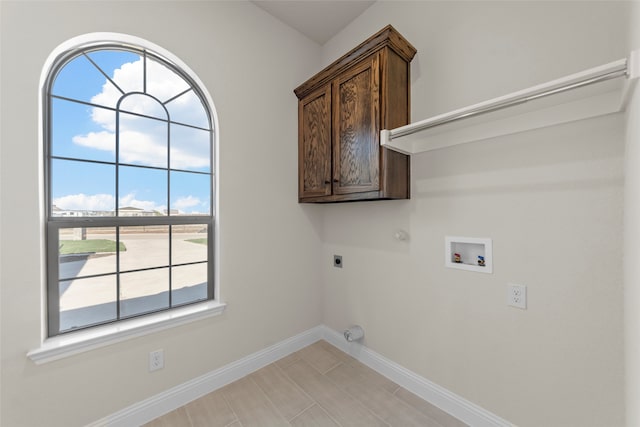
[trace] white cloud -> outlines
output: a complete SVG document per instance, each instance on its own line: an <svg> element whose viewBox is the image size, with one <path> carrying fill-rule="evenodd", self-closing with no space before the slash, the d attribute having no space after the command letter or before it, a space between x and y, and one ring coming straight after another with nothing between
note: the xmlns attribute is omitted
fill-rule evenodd
<svg viewBox="0 0 640 427"><path fill-rule="evenodd" d="M164 102L189 88L189 86L182 78L166 67L155 61L148 58L147 63L147 71L148 75L147 84L147 91L152 94Z"/></svg>
<svg viewBox="0 0 640 427"><path fill-rule="evenodd" d="M120 143L120 161L127 163L166 167L167 126L165 122L147 119L120 113L119 131ZM206 132L197 131L189 133L183 139L180 133L186 132L176 126L175 135L176 143L171 150L171 168L187 169L207 167L210 163L209 144ZM115 152L116 115L113 111L101 108L92 108L91 120L102 128L102 131L73 136L73 143L103 151ZM147 59L147 92L163 102L188 89L188 84L177 74L155 61ZM125 91L138 91L142 90L143 59L133 62L124 64L113 72L112 80ZM145 113L155 117L166 118L166 114L161 104L147 95L128 95L121 104L124 110L137 113ZM190 93L180 97L168 104L172 115L183 117L203 116L203 108L198 98ZM100 105L115 107L122 94L106 79L101 92L92 97L91 102Z"/></svg>
<svg viewBox="0 0 640 427"><path fill-rule="evenodd" d="M128 92L136 91L143 92L142 65L142 57L138 60L130 63L125 63L118 69L114 70L113 79L123 91Z"/></svg>
<svg viewBox="0 0 640 427"><path fill-rule="evenodd" d="M84 147L93 148L104 151L109 151L113 153L115 152L115 143L114 136L112 133L105 131L99 132L92 132L86 135L77 135L72 138L73 142Z"/></svg>
<svg viewBox="0 0 640 427"><path fill-rule="evenodd" d="M53 200L53 204L59 208L65 210L92 211L115 211L115 196L108 194L100 194L88 195L80 193L78 194L62 196ZM137 199L135 193L131 193L119 198L119 207L133 207L149 211L164 211L167 205L160 205L153 201L141 200Z"/></svg>
<svg viewBox="0 0 640 427"><path fill-rule="evenodd" d="M192 152L172 146L171 149L171 167L177 169L184 169L189 170L193 168L202 168L207 167L210 163L208 153L204 156L194 156Z"/></svg>
<svg viewBox="0 0 640 427"><path fill-rule="evenodd" d="M124 131L120 133L120 156L119 161L123 163L136 164L143 164L151 166L166 167L167 155L166 146L161 146L151 133L146 133L134 131ZM113 134L106 131L92 132L86 135L78 135L73 137L73 142L78 145L103 151L107 151L115 155L115 139ZM177 159L173 163L185 161L190 161L176 151Z"/></svg>
<svg viewBox="0 0 640 427"><path fill-rule="evenodd" d="M87 195L80 193L81 194L68 195L54 199L52 203L59 208L65 210L99 211L113 211L115 208L115 196L108 194L101 194Z"/></svg>
<svg viewBox="0 0 640 427"><path fill-rule="evenodd" d="M154 134L134 131L125 131L120 133L120 156L119 161L124 163L137 164L143 164L152 166L167 167L167 153L166 142L163 147L158 141L153 138Z"/></svg>
<svg viewBox="0 0 640 427"><path fill-rule="evenodd" d="M137 200L135 193L131 193L119 198L119 207L133 207L145 210L146 211L163 211L166 209L166 205L159 205L153 201Z"/></svg>
<svg viewBox="0 0 640 427"><path fill-rule="evenodd" d="M190 196L180 198L174 202L172 207L179 210L181 212L189 212L191 208L198 206L205 205L199 198L189 195Z"/></svg>

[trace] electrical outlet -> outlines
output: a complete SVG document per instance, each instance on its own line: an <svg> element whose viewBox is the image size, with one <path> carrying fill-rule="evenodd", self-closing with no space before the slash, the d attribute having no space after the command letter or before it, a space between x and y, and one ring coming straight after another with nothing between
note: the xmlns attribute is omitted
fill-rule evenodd
<svg viewBox="0 0 640 427"><path fill-rule="evenodd" d="M149 373L163 368L164 366L164 354L162 349L158 349L149 353Z"/></svg>
<svg viewBox="0 0 640 427"><path fill-rule="evenodd" d="M508 296L507 305L523 309L527 309L527 296L526 285L510 284L508 286Z"/></svg>

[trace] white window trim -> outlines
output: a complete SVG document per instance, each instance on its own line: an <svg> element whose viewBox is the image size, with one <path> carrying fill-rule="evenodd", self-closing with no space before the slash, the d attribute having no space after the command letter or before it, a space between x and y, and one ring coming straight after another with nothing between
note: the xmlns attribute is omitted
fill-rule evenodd
<svg viewBox="0 0 640 427"><path fill-rule="evenodd" d="M40 347L28 352L27 356L38 365L116 343L128 339L167 329L220 314L224 311L226 304L212 300L200 303L143 316L106 325L89 328L81 331L59 335L45 340Z"/></svg>
<svg viewBox="0 0 640 427"><path fill-rule="evenodd" d="M220 178L219 169L218 119L212 98L203 82L191 68L176 56L160 46L141 38L121 33L97 32L75 37L61 44L49 55L43 67L39 83L39 123L43 123L43 106L45 101L42 89L54 64L59 56L69 51L97 41L122 43L147 48L166 58L188 73L201 90L206 100L213 121L214 169L216 176L214 193L215 197L214 246L214 294L216 299L139 317L71 333L63 334L47 338L47 316L46 312L47 290L45 268L41 269L41 344L27 353L27 357L37 364L42 364L120 342L128 339L145 335L221 314L227 305L221 302L219 282L220 277L219 268L219 182ZM41 228L40 238L41 258L41 266L45 266L46 252L44 218L46 218L45 211L43 177L43 158L44 136L43 127L39 126L39 197Z"/></svg>

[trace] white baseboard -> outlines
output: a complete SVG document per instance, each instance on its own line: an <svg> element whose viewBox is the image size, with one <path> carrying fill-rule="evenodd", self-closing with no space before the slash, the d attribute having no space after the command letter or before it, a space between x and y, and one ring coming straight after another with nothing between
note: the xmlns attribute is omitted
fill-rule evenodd
<svg viewBox="0 0 640 427"><path fill-rule="evenodd" d="M213 371L137 403L88 425L88 427L127 427L146 423L270 364L321 339L325 340L396 383L455 417L474 427L512 427L512 424L438 385L433 383L358 343L348 343L341 334L323 325L320 325Z"/></svg>
<svg viewBox="0 0 640 427"><path fill-rule="evenodd" d="M434 383L414 373L357 342L348 343L343 335L323 325L323 339L394 382L456 418L474 427L512 427L513 424Z"/></svg>
<svg viewBox="0 0 640 427"><path fill-rule="evenodd" d="M318 326L302 333L231 363L213 371L137 403L115 413L89 424L87 427L129 427L146 423L245 376L323 338L324 326Z"/></svg>

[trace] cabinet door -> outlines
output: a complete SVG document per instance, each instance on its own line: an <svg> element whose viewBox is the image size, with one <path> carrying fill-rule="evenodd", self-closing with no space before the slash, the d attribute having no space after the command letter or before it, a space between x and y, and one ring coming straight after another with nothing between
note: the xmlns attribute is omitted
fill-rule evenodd
<svg viewBox="0 0 640 427"><path fill-rule="evenodd" d="M342 73L333 83L333 104L334 110L333 133L333 194L343 194L376 191L380 189L379 169L380 165L379 130L379 56L374 54L371 58Z"/></svg>
<svg viewBox="0 0 640 427"><path fill-rule="evenodd" d="M331 194L331 85L329 84L324 88L314 92L299 101L299 162L299 198L326 196Z"/></svg>

